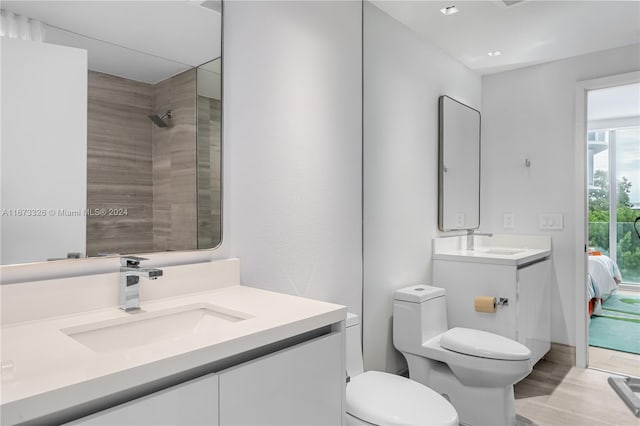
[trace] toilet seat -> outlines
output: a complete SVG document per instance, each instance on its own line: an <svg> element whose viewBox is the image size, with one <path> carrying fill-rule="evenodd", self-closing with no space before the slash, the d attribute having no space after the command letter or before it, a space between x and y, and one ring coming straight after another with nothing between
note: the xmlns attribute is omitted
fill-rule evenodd
<svg viewBox="0 0 640 426"><path fill-rule="evenodd" d="M529 359L531 356L531 351L525 346L511 339L496 334L474 329L455 327L442 334L440 340L440 345L444 348L456 352L472 356L499 360L520 361Z"/></svg>
<svg viewBox="0 0 640 426"><path fill-rule="evenodd" d="M347 386L346 397L347 413L364 421L376 425L421 425L458 426L458 415L453 406L438 393L423 385L403 377L387 373L375 371L369 371L353 377Z"/></svg>

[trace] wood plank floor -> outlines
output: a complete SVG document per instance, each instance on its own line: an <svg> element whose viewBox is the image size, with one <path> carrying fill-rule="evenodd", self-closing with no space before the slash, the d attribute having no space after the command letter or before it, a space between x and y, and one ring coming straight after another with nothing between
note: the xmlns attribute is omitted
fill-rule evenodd
<svg viewBox="0 0 640 426"><path fill-rule="evenodd" d="M610 372L618 373L629 376L640 377L640 355L622 352L596 347L589 347L589 367Z"/></svg>
<svg viewBox="0 0 640 426"><path fill-rule="evenodd" d="M535 367L533 371L526 379L515 385L516 411L518 415L518 425L582 426L586 425L619 426L639 426L640 422L608 384L607 378L612 374L596 370L576 368L542 360Z"/></svg>

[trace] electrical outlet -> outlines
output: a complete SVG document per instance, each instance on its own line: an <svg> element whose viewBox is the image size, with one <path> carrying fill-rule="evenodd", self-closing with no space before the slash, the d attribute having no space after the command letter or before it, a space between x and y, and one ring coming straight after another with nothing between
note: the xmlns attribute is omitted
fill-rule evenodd
<svg viewBox="0 0 640 426"><path fill-rule="evenodd" d="M503 216L503 228L506 229L514 229L515 225L515 215L512 213L504 213Z"/></svg>

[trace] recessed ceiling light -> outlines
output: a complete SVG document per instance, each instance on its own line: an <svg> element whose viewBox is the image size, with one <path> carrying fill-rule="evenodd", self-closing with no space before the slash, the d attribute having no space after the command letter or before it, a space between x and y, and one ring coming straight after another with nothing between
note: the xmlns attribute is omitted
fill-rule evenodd
<svg viewBox="0 0 640 426"><path fill-rule="evenodd" d="M455 5L452 5L439 10L445 15L451 15L456 13L460 11L459 10Z"/></svg>
<svg viewBox="0 0 640 426"><path fill-rule="evenodd" d="M497 56L499 56L503 53L499 50L494 50L496 51L492 51L488 52L488 56L492 57Z"/></svg>

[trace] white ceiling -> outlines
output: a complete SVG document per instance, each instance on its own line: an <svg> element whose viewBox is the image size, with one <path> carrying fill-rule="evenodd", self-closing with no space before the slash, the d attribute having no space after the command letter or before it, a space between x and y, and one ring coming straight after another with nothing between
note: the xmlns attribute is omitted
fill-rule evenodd
<svg viewBox="0 0 640 426"><path fill-rule="evenodd" d="M636 0L622 1L559 1L527 0L508 7L500 0L451 0L447 1L425 0L372 0L375 5L476 72L486 74L640 42L640 2ZM73 1L22 1L2 1L2 8L87 37L83 37L53 28L47 28L44 41L88 49L91 69L150 83L154 83L220 56L221 18L220 13L201 6L203 0ZM460 13L448 16L442 14L439 9L456 4ZM487 52L501 49L502 56L488 57ZM128 51L117 46L125 46L133 51ZM210 6L216 1L204 2Z"/></svg>
<svg viewBox="0 0 640 426"><path fill-rule="evenodd" d="M90 69L149 83L155 83L192 67L200 65L220 56L221 48L221 14L209 8L201 6L202 0L144 1L23 1L2 1L1 8L46 23L45 42L87 49Z"/></svg>
<svg viewBox="0 0 640 426"><path fill-rule="evenodd" d="M640 2L636 0L624 1L561 1L527 0L508 7L501 0L452 0L446 1L424 0L411 1L395 0L372 0L373 4L476 72L486 74L628 45L640 42ZM459 13L446 16L439 10L452 5L458 6ZM488 57L488 51L501 50L502 56Z"/></svg>

